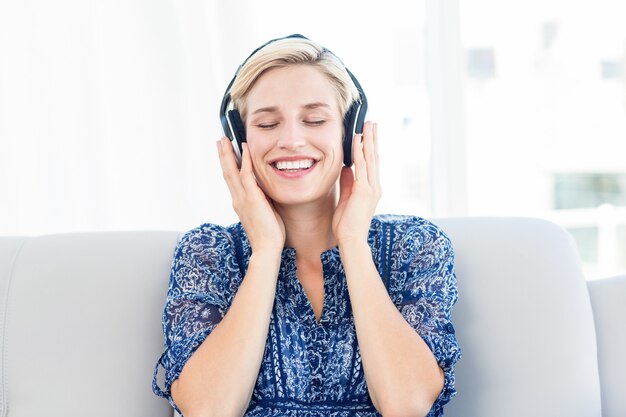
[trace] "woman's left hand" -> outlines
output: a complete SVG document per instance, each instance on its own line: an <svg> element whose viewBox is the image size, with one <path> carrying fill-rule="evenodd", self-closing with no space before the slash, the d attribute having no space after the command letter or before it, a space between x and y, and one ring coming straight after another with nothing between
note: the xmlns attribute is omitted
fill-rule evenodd
<svg viewBox="0 0 626 417"><path fill-rule="evenodd" d="M333 217L332 226L335 237L340 245L351 242L366 243L372 218L382 194L379 178L379 165L377 131L377 124L368 121L364 127L362 135L355 135L353 139L353 157L355 170L344 166L341 171L340 182L340 198Z"/></svg>

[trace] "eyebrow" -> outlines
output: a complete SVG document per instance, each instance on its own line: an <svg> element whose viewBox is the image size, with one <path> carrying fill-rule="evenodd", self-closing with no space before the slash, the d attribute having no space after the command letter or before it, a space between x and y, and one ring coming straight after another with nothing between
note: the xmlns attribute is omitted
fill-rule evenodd
<svg viewBox="0 0 626 417"><path fill-rule="evenodd" d="M307 110L319 108L321 107L330 109L330 105L327 104L322 102L312 102L314 103L309 103L302 106L303 109L307 109ZM258 109L251 113L252 115L260 113L272 113L278 111L278 108L275 106L272 106L268 107L263 107Z"/></svg>

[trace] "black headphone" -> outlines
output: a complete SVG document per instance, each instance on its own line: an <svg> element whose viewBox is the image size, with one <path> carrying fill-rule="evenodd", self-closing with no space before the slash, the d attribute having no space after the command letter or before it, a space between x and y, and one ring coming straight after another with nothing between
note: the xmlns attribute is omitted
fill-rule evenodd
<svg viewBox="0 0 626 417"><path fill-rule="evenodd" d="M240 70L250 58L257 52L269 44L282 39L294 38L309 39L299 34L293 34L288 36L271 40L262 45L253 51L239 67L233 78L227 86L220 108L220 119L224 133L232 141L238 164L240 164L242 152L243 152L242 143L246 141L246 137L245 126L242 120L239 112L236 108L228 109L231 102L230 90ZM347 72L357 88L360 96L360 99L353 102L344 117L344 135L343 139L344 165L349 167L353 164L352 157L352 139L355 134L362 134L365 117L368 105L366 96L359 83L352 73L344 66ZM333 53L324 47L324 52Z"/></svg>

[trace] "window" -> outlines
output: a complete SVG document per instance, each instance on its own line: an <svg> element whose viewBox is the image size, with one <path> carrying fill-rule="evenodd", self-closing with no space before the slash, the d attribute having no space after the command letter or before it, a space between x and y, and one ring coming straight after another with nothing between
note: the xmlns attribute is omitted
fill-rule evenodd
<svg viewBox="0 0 626 417"><path fill-rule="evenodd" d="M495 0L467 0L459 3L461 39L467 61L464 79L465 129L467 156L468 210L469 215L515 215L545 217L565 227L575 239L589 280L626 272L626 169L626 92L623 69L626 40L626 29L622 16L626 15L626 3L604 0L593 2L572 2L557 0L533 3L499 2Z"/></svg>
<svg viewBox="0 0 626 417"><path fill-rule="evenodd" d="M574 172L570 173L561 173L555 174L554 183L554 209L595 208L603 204L609 204L617 206L626 206L626 173L581 173Z"/></svg>

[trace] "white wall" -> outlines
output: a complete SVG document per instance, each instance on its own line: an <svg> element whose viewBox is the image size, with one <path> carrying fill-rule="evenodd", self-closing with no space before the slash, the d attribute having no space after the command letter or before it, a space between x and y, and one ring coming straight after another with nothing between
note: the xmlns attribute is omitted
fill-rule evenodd
<svg viewBox="0 0 626 417"><path fill-rule="evenodd" d="M304 11L297 2L127 0L100 2L93 0L57 1L33 0L0 3L0 186L0 234L34 234L94 230L174 229L183 231L204 222L229 223L236 220L221 174L214 143L221 135L217 112L224 90L238 65L257 46L269 39L299 32L320 42L340 56L364 86L370 102L370 116L380 123L384 197L378 210L429 215L428 174L428 108L422 70L423 3L416 1L394 1L395 5L321 1ZM407 188L417 184L420 191L407 192ZM416 47L399 51L398 44Z"/></svg>

